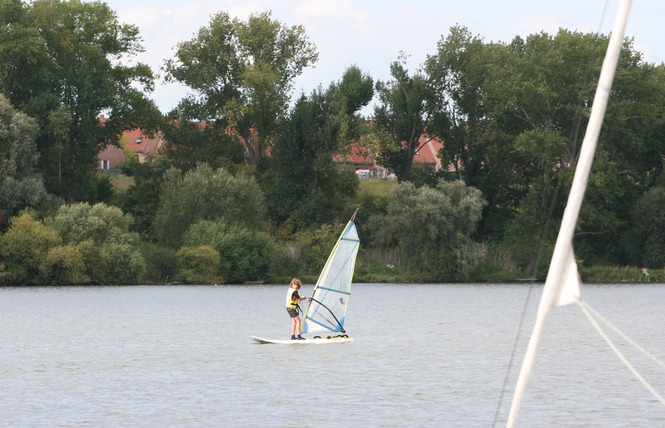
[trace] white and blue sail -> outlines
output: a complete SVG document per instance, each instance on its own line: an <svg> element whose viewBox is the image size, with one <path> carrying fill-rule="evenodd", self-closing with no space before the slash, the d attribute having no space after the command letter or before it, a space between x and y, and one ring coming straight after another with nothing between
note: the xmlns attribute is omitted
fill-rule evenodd
<svg viewBox="0 0 665 428"><path fill-rule="evenodd" d="M360 242L354 221L355 213L347 224L337 241L319 277L312 295L309 305L306 309L302 325L302 334L318 334L345 333L344 326L348 305L351 295L351 287L355 264Z"/></svg>

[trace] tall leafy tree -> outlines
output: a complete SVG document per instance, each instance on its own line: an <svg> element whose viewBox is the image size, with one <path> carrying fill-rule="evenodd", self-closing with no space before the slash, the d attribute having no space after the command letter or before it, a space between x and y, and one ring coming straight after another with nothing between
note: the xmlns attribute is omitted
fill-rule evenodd
<svg viewBox="0 0 665 428"><path fill-rule="evenodd" d="M47 194L41 178L36 173L35 168L38 157L34 140L38 131L38 127L35 121L24 114L15 110L4 96L0 95L0 230L5 225L7 220L19 210L26 207L36 207L47 199Z"/></svg>
<svg viewBox="0 0 665 428"><path fill-rule="evenodd" d="M465 185L461 180L450 182L440 180L435 188L424 186L417 188L411 183L402 183L393 187L389 192L387 214L373 217L373 222L378 224L378 237L386 245L395 245L405 264L413 270L422 269L430 279L443 280L457 280L472 267L470 261L464 258L469 255L468 246L472 245L469 236L476 228L486 202L479 190Z"/></svg>
<svg viewBox="0 0 665 428"><path fill-rule="evenodd" d="M500 79L494 76L507 64L509 49L499 44L485 43L481 37L472 35L466 27L451 27L449 34L439 41L436 54L428 56L423 69L433 92L434 110L445 112L448 122L438 121L431 123L428 130L444 142L444 146L439 154L443 164L452 169L458 179L463 179L467 185L475 187L482 191L488 202L488 207L479 226L480 237L487 238L504 229L506 219L510 219L516 205L523 195L526 177L510 143L513 133L494 126L491 102L508 104L504 96L489 97L486 86L495 79L500 86Z"/></svg>
<svg viewBox="0 0 665 428"><path fill-rule="evenodd" d="M242 167L245 155L241 141L234 135L229 134L228 130L221 127L219 123L193 122L177 120L166 122L162 127L165 143L162 147L161 152L177 168L185 172L194 168L199 164L206 163L216 168L221 167L231 170Z"/></svg>
<svg viewBox="0 0 665 428"><path fill-rule="evenodd" d="M586 259L592 261L598 260L611 263L629 263L628 252L617 244L619 235L625 230L635 226L637 218L629 215L643 195L655 186L663 185L659 182L663 175L663 157L665 153L665 87L663 83L665 76L665 65L656 66L645 62L641 53L634 50L631 40L626 40L620 59L600 141L601 145L597 155L587 199L581 213L582 222L577 246L585 248L586 254L576 250Z"/></svg>
<svg viewBox="0 0 665 428"><path fill-rule="evenodd" d="M176 114L186 120L218 121L222 129L229 127L240 137L247 151L247 163L251 172L255 172L275 137L277 121L287 109L288 102L294 79L307 67L313 64L318 57L315 47L308 39L303 26L287 26L272 18L270 12L251 15L247 21L231 18L227 12L220 12L212 17L208 26L200 29L196 38L178 44L175 58L167 61L164 68L170 81L177 81L191 88L196 93L180 102Z"/></svg>
<svg viewBox="0 0 665 428"><path fill-rule="evenodd" d="M271 217L281 222L290 218L296 225L304 225L332 220L344 201L354 194L357 187L357 179L351 171L337 168L333 162L333 154L344 152L351 141L357 141L366 127L365 122L359 115L359 111L371 101L373 94L373 80L356 66L347 69L340 81L331 83L327 91L317 90L308 97L303 96L298 100L281 127L281 131L271 155L272 159L271 177L267 197Z"/></svg>
<svg viewBox="0 0 665 428"><path fill-rule="evenodd" d="M263 195L255 179L245 174L234 175L221 168L215 170L207 164L203 164L185 173L173 168L166 172L161 188L160 204L155 216L154 227L158 241L166 245L176 248L180 246L183 236L191 226L201 220L211 220L222 219L231 225L239 225L250 230L260 230L263 226L265 209Z"/></svg>
<svg viewBox="0 0 665 428"><path fill-rule="evenodd" d="M444 161L457 165L466 182L480 189L490 202L485 219L485 236L498 236L504 230L517 253L522 250L524 270L530 274L537 273L556 230L579 153L607 40L604 36L561 30L554 36L543 33L531 35L525 40L518 37L508 44L484 43L481 38L471 36L466 29L456 27L439 43L437 55L427 58L427 73L453 119L450 130L431 128L446 141L442 154ZM652 147L657 157L662 125L658 115L662 105L662 84L658 83L658 68L646 66L627 40L624 46L608 110L607 126L601 136L598 160L591 175L587 201L582 211L580 237L589 257L606 257L616 251L617 234L625 224L628 210L624 201L632 201L631 190L646 177L658 175L659 163L633 162L646 154L643 147ZM631 177L620 172L634 168L640 173Z"/></svg>
<svg viewBox="0 0 665 428"><path fill-rule="evenodd" d="M501 98L512 101L509 105L492 102L490 111L501 131L514 136L511 145L527 181L530 203L522 205L514 227L524 229L523 225L528 223L534 225L529 231L529 257L524 268L527 274L536 274L540 263L544 258L544 245L556 231L554 220L560 217L567 190L578 156L593 94L607 40L598 35L577 33L561 30L554 36L542 33L529 36L524 44L519 38L505 48L509 58L503 63L507 65L495 75L500 79L488 81L485 87L494 100Z"/></svg>
<svg viewBox="0 0 665 428"><path fill-rule="evenodd" d="M445 119L444 111L432 109L433 103L431 88L423 74L419 72L411 76L406 68L406 55L402 53L397 61L393 62L390 67L392 80L387 82L378 81L376 86L381 103L375 107L373 129L367 140L371 147L377 163L393 171L400 182L409 180L412 170L414 157L417 152L425 144L420 140L427 129L428 123Z"/></svg>
<svg viewBox="0 0 665 428"><path fill-rule="evenodd" d="M539 34L530 36L521 47L510 52L513 72L503 76L502 87L489 86L487 92L501 94L507 89L506 99L513 99L510 107L495 105L495 111L502 110L500 117L519 131L513 142L530 179L531 206L520 206L520 213L512 230L523 229L525 215L534 220L530 242L531 253L525 265L526 272L541 275L540 267L547 258L546 245L553 240L577 162L608 38L593 34L583 34L561 30L554 36ZM646 65L627 39L624 44L606 118L580 219L578 237L579 255L590 261L606 260L615 261L621 256L617 244L619 235L629 219L630 204L644 189L644 177L658 174L660 168L652 163L639 165L631 161L636 153L646 154L643 147L657 148L662 152L662 136L654 138L658 129L662 129L663 90L653 67ZM634 169L639 172L631 178L621 172Z"/></svg>
<svg viewBox="0 0 665 428"><path fill-rule="evenodd" d="M137 27L120 23L115 12L105 3L97 2L42 0L26 3L15 0L3 0L0 9L0 90L14 106L37 120L40 125L37 144L40 153L39 166L49 190L70 200L85 199L90 189L90 174L94 171L99 151L108 144L117 144L119 134L126 129L139 126L154 128L160 117L157 107L144 94L153 88L153 76L148 66L140 63L131 63L131 57L143 50ZM104 113L109 115L108 120L100 121L99 116Z"/></svg>

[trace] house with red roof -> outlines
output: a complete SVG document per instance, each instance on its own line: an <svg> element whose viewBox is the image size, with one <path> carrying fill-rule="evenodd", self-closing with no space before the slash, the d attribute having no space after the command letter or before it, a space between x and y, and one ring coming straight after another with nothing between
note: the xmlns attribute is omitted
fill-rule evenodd
<svg viewBox="0 0 665 428"><path fill-rule="evenodd" d="M164 142L163 136L160 132L152 136L140 129L132 129L134 130L125 131L121 137L121 145L137 154L139 162L143 163L153 158L158 155L159 149L163 146ZM127 156L124 150L120 147L108 145L98 156L98 172L117 169L120 164L127 160Z"/></svg>
<svg viewBox="0 0 665 428"><path fill-rule="evenodd" d="M347 165L354 169L360 179L367 179L373 177L387 179L395 179L394 174L376 163L367 147L358 142L349 145L345 153L334 155L333 160L336 164ZM137 154L140 164L158 156L160 148L164 145L165 141L161 132L151 135L140 129L135 129L124 132L121 138L121 145ZM437 171L442 169L441 161L437 155L443 146L443 142L433 137L423 134L419 140L419 148L414 157L414 164L420 164ZM98 172L114 170L119 173L118 166L128 159L124 150L116 146L109 146L98 154ZM200 124L205 127L205 122Z"/></svg>
<svg viewBox="0 0 665 428"><path fill-rule="evenodd" d="M348 148L347 153L334 156L333 161L338 164L351 166L355 171L359 178L364 179L375 177L386 179L394 179L395 175L388 170L376 163L367 147L359 143L352 143ZM443 142L433 137L424 134L419 137L419 148L414 156L414 164L418 164L430 168L435 171L439 171L443 168L438 153L443 147Z"/></svg>
<svg viewBox="0 0 665 428"><path fill-rule="evenodd" d="M333 162L340 165L347 165L356 171L356 173L360 179L366 179L370 177L375 177L388 178L389 173L382 167L377 164L371 156L368 148L357 142L347 145L347 151L343 154L337 154L333 156Z"/></svg>
<svg viewBox="0 0 665 428"><path fill-rule="evenodd" d="M443 148L443 142L436 138L424 134L420 136L418 143L419 147L414 157L414 163L415 163L429 167L436 171L443 169L440 158L438 156L439 151Z"/></svg>

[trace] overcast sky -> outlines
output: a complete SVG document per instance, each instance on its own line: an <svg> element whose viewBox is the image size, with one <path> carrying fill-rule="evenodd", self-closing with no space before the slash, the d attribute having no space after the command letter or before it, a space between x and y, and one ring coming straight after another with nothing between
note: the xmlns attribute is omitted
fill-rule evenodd
<svg viewBox="0 0 665 428"><path fill-rule="evenodd" d="M318 47L319 59L315 68L307 69L296 81L295 91L309 93L320 85L325 88L333 81L338 81L349 65L356 65L375 79L389 79L389 64L403 51L410 57L409 68L413 71L423 63L427 55L435 54L437 42L447 35L451 26L461 25L487 41L509 41L518 35L523 37L543 31L553 35L562 27L573 31L610 33L620 0L399 0L118 0L106 0L107 4L118 13L120 21L138 25L146 52L138 60L150 65L155 73L162 74L160 68L165 60L172 57L176 43L192 39L200 28L208 25L210 16L220 11L245 20L250 14L271 11L274 18L288 25L304 25L308 38ZM660 0L634 0L625 35L633 38L635 48L643 53L647 61L659 64L665 60L665 3ZM175 106L186 95L187 89L175 84L166 84L159 78L152 97L164 114Z"/></svg>

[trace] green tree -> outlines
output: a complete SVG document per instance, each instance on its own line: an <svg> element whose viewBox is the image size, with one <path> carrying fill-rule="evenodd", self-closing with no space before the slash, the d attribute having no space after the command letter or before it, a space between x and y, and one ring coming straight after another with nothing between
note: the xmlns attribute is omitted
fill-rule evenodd
<svg viewBox="0 0 665 428"><path fill-rule="evenodd" d="M640 197L631 211L632 227L624 233L622 241L623 247L628 255L628 262L633 265L657 268L665 267L665 236L663 232L665 225L665 187L655 186Z"/></svg>
<svg viewBox="0 0 665 428"><path fill-rule="evenodd" d="M425 72L435 100L433 108L438 111L443 111L450 122L438 121L429 125L428 130L445 142L439 155L443 164L454 170L458 179L463 179L467 185L480 189L488 202L488 208L479 226L479 236L485 239L497 239L506 228L527 188L528 175L513 148L512 139L523 127L513 127L507 122L501 128L492 113L495 104L498 112L501 105L511 105L511 95L488 94L487 86L496 81L496 88L500 88L502 80L498 75L503 67L507 67L511 52L520 46L516 39L511 46L484 42L480 36L474 36L464 27L452 27L449 34L441 39L437 46L437 53L428 57L425 63ZM510 73L520 71L510 68Z"/></svg>
<svg viewBox="0 0 665 428"><path fill-rule="evenodd" d="M177 115L186 121L194 119L217 122L221 130L230 127L242 141L247 151L247 161L252 173L258 168L267 148L272 144L279 119L287 107L294 79L307 67L313 64L318 58L314 45L309 41L302 26L287 26L273 19L270 12L251 15L247 21L232 19L225 11L212 16L209 26L200 29L196 38L179 44L176 49L176 58L167 61L165 65L168 80L180 82L194 90L196 94L182 101L177 110Z"/></svg>
<svg viewBox="0 0 665 428"><path fill-rule="evenodd" d="M157 159L149 162L132 164L133 169L134 182L120 198L118 205L121 207L123 211L131 213L134 221L131 230L140 234L142 238L148 241L155 241L155 234L153 225L160 201L160 191L165 173L173 166L167 159Z"/></svg>
<svg viewBox="0 0 665 428"><path fill-rule="evenodd" d="M437 55L428 58L426 69L430 80L453 121L450 129L431 127L432 131L445 140L442 158L444 163L455 165L467 184L479 188L490 203L481 226L481 236L487 239L505 239L513 242L515 251L523 251L522 266L528 275L541 271L563 210L588 118L598 74L607 43L607 37L560 30L554 37L544 33L531 35L525 40L518 37L508 44L484 43L481 38L471 36L466 29L456 27L439 43ZM620 260L617 236L626 225L630 205L660 170L658 162L663 131L662 69L644 64L630 41L625 41L603 131L580 219L579 243L580 251L589 260Z"/></svg>
<svg viewBox="0 0 665 428"><path fill-rule="evenodd" d="M654 66L645 62L641 54L633 49L632 41L628 40L624 44L603 126L600 142L601 146L597 153L590 184L580 215L581 230L576 241L576 252L587 261L599 263L629 263L625 249L618 245L619 237L625 230L629 230L636 220L630 213L644 193L655 186L660 186L663 169L662 159L665 154L665 86L662 82L665 77L665 65ZM587 251L581 254L581 248Z"/></svg>
<svg viewBox="0 0 665 428"><path fill-rule="evenodd" d="M514 69L522 70L522 76L504 75L503 88L496 87L492 90L502 94L506 87L515 102L511 109L503 108L505 121L525 126L515 142L522 143L530 139L534 148L519 152L523 165L533 165L525 170L530 178L530 192L540 190L538 204L533 204L531 211L521 209L515 227L525 224L524 214L535 219L531 243L532 254L525 266L526 273L537 273L544 259L543 246L554 234L550 231L562 214L586 127L602 59L609 39L604 36L574 33L562 30L555 37L542 34L531 36L513 58ZM617 244L619 235L629 221L628 213L635 199L649 183L648 177L658 176L661 169L660 162L642 161L663 153L663 115L664 89L657 69L644 63L640 54L633 50L632 41L626 40L623 47L605 121L580 218L576 242L580 255L591 262L609 261L617 262L623 257Z"/></svg>
<svg viewBox="0 0 665 428"><path fill-rule="evenodd" d="M192 225L183 238L183 243L189 247L209 246L215 249L220 257L219 274L226 283L241 283L247 281L263 281L270 280L272 276L272 264L275 250L273 240L265 233L260 231L252 230L238 224L229 224L226 220L219 218L214 220L202 220Z"/></svg>
<svg viewBox="0 0 665 428"><path fill-rule="evenodd" d="M138 245L138 234L128 231L132 222L131 215L123 213L119 208L100 203L93 205L84 202L60 207L55 215L45 221L48 226L58 231L66 244L77 244L90 240L96 245L112 242L131 245Z"/></svg>
<svg viewBox="0 0 665 428"><path fill-rule="evenodd" d="M34 120L13 108L4 96L0 95L0 230L4 228L9 217L26 207L36 207L46 200L47 194L41 179L36 173L34 169L39 156L34 141L38 128Z"/></svg>
<svg viewBox="0 0 665 428"><path fill-rule="evenodd" d="M87 281L104 284L133 283L141 281L145 272L145 263L138 247L139 241L138 234L129 230L133 221L131 215L123 213L119 208L100 203L93 205L85 203L78 203L72 205L60 207L56 214L45 221L47 225L58 232L62 238L64 244L74 247L81 255L85 268L85 274ZM73 277L75 273L68 273L69 277Z"/></svg>
<svg viewBox="0 0 665 428"><path fill-rule="evenodd" d="M379 81L376 86L380 99L380 104L374 108L374 128L366 140L371 146L378 164L389 169L395 173L399 182L408 181L411 175L413 164L413 159L417 152L428 142L431 137L422 138L427 129L427 124L441 121L446 122L444 111L433 109L434 103L431 87L422 73L418 72L411 76L406 68L406 55L402 53L399 59L390 65L392 80L388 82Z"/></svg>
<svg viewBox="0 0 665 428"><path fill-rule="evenodd" d="M214 170L208 164L203 164L183 175L178 169L172 169L167 172L162 186L160 204L156 214L154 226L157 239L161 243L176 248L180 246L182 238L191 225L201 220L225 219L229 224L238 224L250 230L260 230L264 225L265 206L261 190L253 178L241 173L235 176L223 169Z"/></svg>
<svg viewBox="0 0 665 428"><path fill-rule="evenodd" d="M220 263L220 257L218 252L208 245L201 245L196 247L182 247L176 254L178 269L178 279L188 283L211 283L222 282L222 280L216 276L218 272Z"/></svg>
<svg viewBox="0 0 665 428"><path fill-rule="evenodd" d="M462 181L448 182L441 180L436 188L423 187L417 188L411 183L400 183L389 190L387 214L372 220L378 223L378 235L385 246L396 245L408 267L414 270L421 269L430 279L443 280L461 279L464 273L469 272L474 266L466 259L467 247L472 244L469 236L474 232L486 203L479 190L466 186Z"/></svg>
<svg viewBox="0 0 665 428"><path fill-rule="evenodd" d="M40 266L40 270L46 281L56 284L72 284L85 283L90 280L85 274L85 266L80 252L76 247L70 246L57 246L49 249L45 259Z"/></svg>
<svg viewBox="0 0 665 428"><path fill-rule="evenodd" d="M0 283L7 285L39 284L45 282L41 272L50 250L61 245L62 240L56 231L47 227L40 221L36 220L28 213L11 218L9 228L6 233L0 236L0 255L5 265L6 274L0 277Z"/></svg>
<svg viewBox="0 0 665 428"><path fill-rule="evenodd" d="M218 123L190 122L176 120L165 124L162 129L165 140L162 153L166 156L173 166L183 171L187 171L194 168L201 163L207 163L214 168L222 167L229 170L236 170L244 164L244 153L242 144L236 136L229 134L228 130L221 127Z"/></svg>
<svg viewBox="0 0 665 428"><path fill-rule="evenodd" d="M146 281L153 283L168 283L174 280L177 274L177 266L176 251L169 247L158 246L157 244L143 242L141 249L146 265Z"/></svg>
<svg viewBox="0 0 665 428"><path fill-rule="evenodd" d="M121 131L139 126L153 130L161 117L154 103L145 97L144 92L153 90L153 76L148 66L140 63L131 64L131 57L142 51L137 27L120 23L115 13L106 3L94 2L42 0L26 3L16 0L4 0L0 9L0 90L16 108L35 118L40 125L36 146L40 154L38 168L43 175L48 190L69 200L86 199L91 188L89 183L96 166L98 152L108 144L117 144ZM100 115L108 111L110 118L100 121Z"/></svg>
<svg viewBox="0 0 665 428"><path fill-rule="evenodd" d="M285 119L272 154L271 173L267 193L270 217L279 222L288 220L296 226L333 221L345 202L356 193L358 181L353 171L336 167L333 162L333 155L343 153L348 149L349 143L358 140L366 125L357 112L371 101L373 93L372 79L356 67L349 67L340 81L331 83L327 91L316 91L308 97L302 96Z"/></svg>

